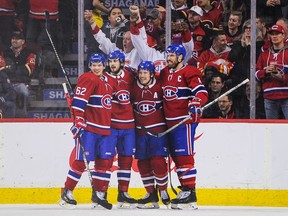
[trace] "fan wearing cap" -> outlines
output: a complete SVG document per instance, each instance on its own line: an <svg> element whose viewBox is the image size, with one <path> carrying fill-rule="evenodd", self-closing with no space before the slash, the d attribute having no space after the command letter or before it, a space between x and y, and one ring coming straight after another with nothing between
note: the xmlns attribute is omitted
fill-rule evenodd
<svg viewBox="0 0 288 216"><path fill-rule="evenodd" d="M172 10L171 13L171 32L172 36L171 43L175 43L180 44L182 43L182 34L188 31L189 30L189 26L186 12L182 10Z"/></svg>
<svg viewBox="0 0 288 216"><path fill-rule="evenodd" d="M10 80L13 85L14 89L17 93L17 104L16 117L23 117L21 118L27 117L27 110L29 95L30 94L29 90L29 86L31 81L31 77L34 71L35 67L35 63L36 55L28 49L25 45L25 40L23 32L14 32L11 39L11 47L4 50L4 56L6 65L10 65L10 68L6 69L7 74Z"/></svg>
<svg viewBox="0 0 288 216"><path fill-rule="evenodd" d="M265 110L267 119L278 119L281 118L279 114L281 110L286 120L288 117L288 93L287 89L288 85L288 47L284 43L285 36L283 27L279 25L273 25L268 31L272 45L269 49L260 54L257 62L256 69L256 79L262 83Z"/></svg>
<svg viewBox="0 0 288 216"><path fill-rule="evenodd" d="M165 33L164 25L164 22L162 22L162 14L157 8L153 8L148 14L146 20L143 20L147 34L148 38L147 39L148 45L151 47L155 47L161 43L161 41L160 39L162 34Z"/></svg>
<svg viewBox="0 0 288 216"><path fill-rule="evenodd" d="M211 41L210 37L212 34L212 30L205 26L201 20L201 18L203 15L203 11L199 6L195 5L190 8L188 12L188 20L190 27L190 29L194 43L194 48L193 52L192 57L189 62L190 65L192 65L196 66L198 58L202 52L203 50L208 49L211 45Z"/></svg>
<svg viewBox="0 0 288 216"><path fill-rule="evenodd" d="M285 36L285 44L288 45L288 19L283 17L281 18L279 18L276 23L276 25L281 25L283 27Z"/></svg>

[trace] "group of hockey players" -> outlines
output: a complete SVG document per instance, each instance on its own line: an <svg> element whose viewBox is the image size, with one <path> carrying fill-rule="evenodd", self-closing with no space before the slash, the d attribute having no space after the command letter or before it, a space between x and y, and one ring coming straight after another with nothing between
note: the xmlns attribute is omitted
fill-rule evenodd
<svg viewBox="0 0 288 216"><path fill-rule="evenodd" d="M75 142L75 147L70 158L74 159L71 163L61 197L61 205L75 206L77 203L73 196L73 191L90 161L94 162L94 171L87 171L91 173L92 197L92 202L95 207L111 209L113 205L107 201L107 192L111 174L111 169L116 153L118 158L118 168L117 172L118 186L118 195L117 199L119 208L159 208L159 197L164 205L169 206L173 209L187 207L196 208L196 169L194 165L194 141L195 131L202 113L201 107L207 102L208 94L201 81L202 75L196 67L184 64L193 46L190 33L190 38L181 38L188 43L169 45L165 51L161 53L152 49L147 56L139 56L136 69L131 72L131 67L127 67L127 59L131 53L115 49L111 51L105 37L101 35L101 31L91 19L91 14L85 11L85 19L90 23L95 38L106 52L107 58L101 53L92 54L88 63L90 71L81 75L74 90L74 94L71 106L71 112L74 118L74 123L71 129ZM134 156L138 161L138 168L142 181L147 193L143 198L136 200L128 194L132 163ZM169 153L175 165L177 174L180 184L180 191L175 199L171 200L167 191L168 181L168 166L167 157ZM148 134L143 128L158 134L176 125L189 115L190 119L162 137L155 137ZM161 70L151 58L155 53L162 56L158 59L166 61ZM134 35L130 36L132 41L137 37L137 26L142 25L137 22L134 31ZM133 55L139 55L136 49Z"/></svg>

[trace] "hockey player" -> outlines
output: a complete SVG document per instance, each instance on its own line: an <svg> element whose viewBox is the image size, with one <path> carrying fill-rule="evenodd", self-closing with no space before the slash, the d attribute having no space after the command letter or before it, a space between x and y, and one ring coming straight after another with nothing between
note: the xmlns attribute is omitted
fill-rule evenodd
<svg viewBox="0 0 288 216"><path fill-rule="evenodd" d="M166 158L167 156L167 141L166 136L159 138L147 135L141 128L142 125L156 132L162 132L166 130L166 126L163 109L163 92L159 80L155 80L155 67L151 61L144 61L139 64L137 73L138 75L138 80L134 84L132 94L133 105L136 123L136 151L135 156L138 160L138 168L145 188L147 192L144 198L138 200L138 208L159 208L157 190L158 188L162 202L167 206L170 202L170 198L167 192L167 187L168 179ZM156 190L155 184L156 183L157 188Z"/></svg>
<svg viewBox="0 0 288 216"><path fill-rule="evenodd" d="M117 172L118 182L118 195L117 199L118 203L118 208L136 208L137 200L133 199L128 195L128 191L131 174L131 170L133 158L135 151L135 122L134 118L132 105L130 101L130 97L131 87L134 81L134 76L128 71L124 69L125 60L125 56L123 52L119 50L116 50L109 53L107 57L108 59L109 73L106 74L117 83L116 86L115 93L112 99L111 129L110 141L108 142L112 145L116 147L118 155L118 168Z"/></svg>
<svg viewBox="0 0 288 216"><path fill-rule="evenodd" d="M80 76L75 91L71 108L74 119L74 123L71 129L71 131L75 140L75 146L70 157L75 159L70 164L70 168L66 180L64 189L61 198L60 205L76 205L77 203L73 197L72 192L80 179L82 174L86 168L85 166L81 144L84 148L87 161L94 161L93 183L92 202L109 209L112 209L112 204L108 203L106 199L106 194L108 187L113 160L113 156L116 154L115 149L109 142L111 115L111 104L113 89L113 84L106 75L102 75L106 64L106 60L103 54L93 54L89 60L89 67L91 71L87 72Z"/></svg>
<svg viewBox="0 0 288 216"><path fill-rule="evenodd" d="M207 92L201 81L201 72L196 67L183 64L183 60L186 54L184 47L178 44L172 44L166 48L167 58L167 67L162 70L160 74L160 79L162 83L162 87L164 96L164 102L163 102L166 121L168 129L178 123L189 115L191 115L191 119L170 132L168 136L170 153L175 164L181 190L176 199L171 200L171 208L184 208L192 207L197 208L196 203L197 199L196 198L195 183L196 179L196 169L194 165L194 141L195 131L198 125L202 112L201 106L205 104L208 98Z"/></svg>

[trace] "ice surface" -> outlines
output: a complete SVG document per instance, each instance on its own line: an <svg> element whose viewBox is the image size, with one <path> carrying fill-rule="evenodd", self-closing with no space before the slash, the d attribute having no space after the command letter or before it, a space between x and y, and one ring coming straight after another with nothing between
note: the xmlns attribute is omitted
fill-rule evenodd
<svg viewBox="0 0 288 216"><path fill-rule="evenodd" d="M3 216L93 216L97 215L114 216L128 216L129 214L141 216L184 216L190 215L191 216L288 216L288 208L262 207L235 207L203 206L199 206L199 210L176 210L168 209L164 206L161 206L160 209L119 209L114 205L112 210L99 210L91 209L91 205L79 205L74 209L65 209L57 205L14 205L7 204L3 205L0 205L0 215Z"/></svg>

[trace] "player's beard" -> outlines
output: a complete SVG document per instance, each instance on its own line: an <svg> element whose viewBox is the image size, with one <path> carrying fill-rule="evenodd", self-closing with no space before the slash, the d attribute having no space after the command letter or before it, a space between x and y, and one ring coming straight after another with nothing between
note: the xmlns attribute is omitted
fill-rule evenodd
<svg viewBox="0 0 288 216"><path fill-rule="evenodd" d="M110 67L110 70L113 75L117 75L121 70L121 67L117 68L118 67L111 69Z"/></svg>
<svg viewBox="0 0 288 216"><path fill-rule="evenodd" d="M177 61L178 62L174 62L168 61L168 66L170 69L174 69L178 66L179 62Z"/></svg>

